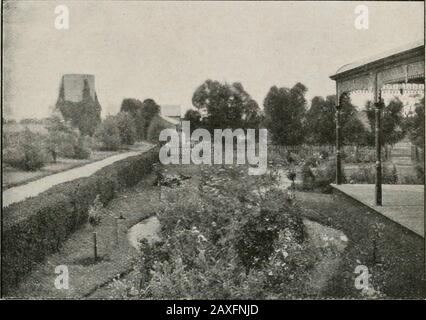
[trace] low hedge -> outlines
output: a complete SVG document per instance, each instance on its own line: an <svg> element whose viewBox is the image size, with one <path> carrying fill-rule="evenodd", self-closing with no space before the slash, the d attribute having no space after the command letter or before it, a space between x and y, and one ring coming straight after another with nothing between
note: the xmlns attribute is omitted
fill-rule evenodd
<svg viewBox="0 0 426 320"><path fill-rule="evenodd" d="M81 178L55 186L37 196L9 206L3 210L2 278L3 292L6 293L18 284L21 279L30 272L35 265L43 260L48 255L59 250L60 246L68 237L71 233L87 222L89 208L98 194L103 204L108 203L121 188L133 186L141 180L143 176L151 171L152 164L158 161L158 146L145 153L118 161L101 169L89 177Z"/></svg>

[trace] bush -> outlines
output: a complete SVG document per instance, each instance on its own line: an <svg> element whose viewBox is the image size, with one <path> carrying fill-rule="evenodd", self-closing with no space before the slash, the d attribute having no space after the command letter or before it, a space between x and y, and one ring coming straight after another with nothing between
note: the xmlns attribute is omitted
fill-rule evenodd
<svg viewBox="0 0 426 320"><path fill-rule="evenodd" d="M136 137L136 135L137 137L135 120L133 119L131 115L125 112L119 112L115 117L115 121L116 121L119 132L121 144L132 145L135 143Z"/></svg>
<svg viewBox="0 0 426 320"><path fill-rule="evenodd" d="M350 183L371 184L375 184L376 171L374 165L360 165L357 171L353 172L350 176ZM387 165L382 165L382 183L387 184L398 184L398 177L397 170L395 164L390 171Z"/></svg>
<svg viewBox="0 0 426 320"><path fill-rule="evenodd" d="M32 171L37 170L44 166L47 160L47 156L44 150L42 143L42 139L40 135L32 132L27 128L23 132L19 134L16 145L11 145L3 150L3 161L8 164L14 167L28 171Z"/></svg>
<svg viewBox="0 0 426 320"><path fill-rule="evenodd" d="M6 292L18 284L22 277L29 273L36 264L42 261L47 255L57 251L70 234L82 225L87 222L89 209L98 195L100 200L104 205L113 198L118 189L135 185L146 174L151 171L152 164L158 161L158 147L145 153L119 161L98 171L90 177L82 178L55 186L37 196L9 206L3 210L3 223L2 282L3 288Z"/></svg>
<svg viewBox="0 0 426 320"><path fill-rule="evenodd" d="M115 151L119 149L121 141L120 136L120 131L116 122L115 118L112 116L108 116L96 129L94 135L100 149L100 150L111 151Z"/></svg>
<svg viewBox="0 0 426 320"><path fill-rule="evenodd" d="M148 128L147 133L147 140L154 142L159 142L159 137L160 133L163 129L170 128L175 128L175 126L167 121L161 118L161 117L157 115L152 118L152 119Z"/></svg>

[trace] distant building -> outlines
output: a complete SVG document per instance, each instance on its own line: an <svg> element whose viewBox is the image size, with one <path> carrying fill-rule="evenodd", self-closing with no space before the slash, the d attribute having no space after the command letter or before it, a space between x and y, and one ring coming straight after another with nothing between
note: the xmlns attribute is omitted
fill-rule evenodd
<svg viewBox="0 0 426 320"><path fill-rule="evenodd" d="M181 118L181 106L179 105L162 105L161 107L160 114L165 117L171 118L176 120L180 120Z"/></svg>
<svg viewBox="0 0 426 320"><path fill-rule="evenodd" d="M67 74L62 76L61 84L58 101L61 102L65 101L74 102L80 102L83 100L85 85L88 92L86 93L94 100L92 101L97 101L97 98L95 88L95 76L88 74Z"/></svg>
<svg viewBox="0 0 426 320"><path fill-rule="evenodd" d="M96 128L101 122L101 106L98 100L95 88L95 76L88 74L67 74L62 76L57 103L56 104L55 109L60 111L65 120L71 121L72 125L78 128L83 135L93 135Z"/></svg>

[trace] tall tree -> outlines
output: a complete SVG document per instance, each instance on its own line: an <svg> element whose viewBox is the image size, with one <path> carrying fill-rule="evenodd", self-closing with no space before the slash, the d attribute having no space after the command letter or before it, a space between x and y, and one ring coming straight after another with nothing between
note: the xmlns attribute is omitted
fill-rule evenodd
<svg viewBox="0 0 426 320"><path fill-rule="evenodd" d="M306 114L305 130L307 141L312 144L319 144L317 145L328 144L330 145L335 143L335 95L330 95L325 98L317 96L312 99L310 107Z"/></svg>
<svg viewBox="0 0 426 320"><path fill-rule="evenodd" d="M382 138L383 144L389 144L393 145L399 141L405 136L405 132L403 122L403 104L398 98L394 98L383 108L381 122ZM370 144L374 144L375 120L375 108L371 101L366 102L366 111L370 126L371 130L370 136L369 138Z"/></svg>
<svg viewBox="0 0 426 320"><path fill-rule="evenodd" d="M306 110L306 106L305 93L307 92L307 88L302 83L298 83L291 88L291 89L283 87L279 88L275 86L271 87L264 101L265 121L265 125L272 137L272 141L277 144L286 145L298 145L303 143L304 138L303 121Z"/></svg>
<svg viewBox="0 0 426 320"><path fill-rule="evenodd" d="M202 125L208 129L223 128L248 128L254 125L258 125L258 119L260 112L259 108L257 104L244 89L241 83L235 83L231 84L217 82L219 81L206 80L202 85L197 88L193 95L192 100L193 105L199 110L207 114Z"/></svg>
<svg viewBox="0 0 426 320"><path fill-rule="evenodd" d="M139 128L138 134L141 139L147 139L147 132L151 122L154 117L160 113L160 106L152 99L147 99L142 102L142 107L138 112L136 118L137 123L137 127Z"/></svg>

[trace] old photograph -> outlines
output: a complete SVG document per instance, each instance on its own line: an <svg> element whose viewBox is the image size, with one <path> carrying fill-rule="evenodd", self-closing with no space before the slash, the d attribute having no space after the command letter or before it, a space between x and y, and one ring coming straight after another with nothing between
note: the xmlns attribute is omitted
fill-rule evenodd
<svg viewBox="0 0 426 320"><path fill-rule="evenodd" d="M113 1L2 1L2 146L1 299L13 300L42 299L178 301L157 309L159 315L200 317L206 315L252 316L263 312L259 300L426 300L424 181L425 177L425 5L424 1ZM233 304L209 304L209 309L181 302L192 300L230 300Z"/></svg>

